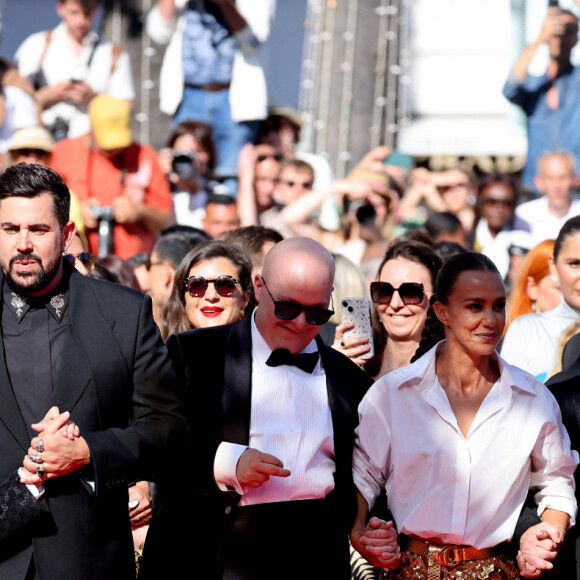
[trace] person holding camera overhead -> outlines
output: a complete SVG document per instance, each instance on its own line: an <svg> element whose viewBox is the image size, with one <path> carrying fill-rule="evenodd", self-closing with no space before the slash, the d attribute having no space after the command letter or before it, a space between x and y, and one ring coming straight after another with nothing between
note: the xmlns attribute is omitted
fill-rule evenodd
<svg viewBox="0 0 580 580"><path fill-rule="evenodd" d="M35 97L42 110L42 122L51 132L55 141L68 137L76 137L88 132L90 128L88 109L89 102L97 95L105 93L131 103L135 97L128 53L91 30L101 0L58 0L56 8L62 22L54 29L33 34L24 41L15 54L15 58L20 74L30 79L36 88Z"/></svg>
<svg viewBox="0 0 580 580"><path fill-rule="evenodd" d="M130 128L130 106L126 101L99 94L89 105L91 131L79 137L58 142L54 147L51 167L61 174L70 188L74 190L80 200L88 239L93 253L100 256L115 254L124 259L141 252L150 252L153 245L153 237L172 222L172 203L170 189L156 153L149 145L142 145L133 141Z"/></svg>
<svg viewBox="0 0 580 580"><path fill-rule="evenodd" d="M182 122L173 129L167 141L166 147L159 151L159 161L170 183L173 201L173 206L176 223L203 229L202 220L205 214L204 209L207 199L208 188L213 182L217 159L211 127L204 122L192 120Z"/></svg>

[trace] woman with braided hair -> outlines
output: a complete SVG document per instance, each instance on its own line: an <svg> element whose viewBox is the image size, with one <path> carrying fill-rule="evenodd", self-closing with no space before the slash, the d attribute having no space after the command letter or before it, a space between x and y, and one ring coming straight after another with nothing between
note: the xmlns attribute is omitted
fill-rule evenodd
<svg viewBox="0 0 580 580"><path fill-rule="evenodd" d="M353 477L358 490L359 511L351 533L352 545L376 566L390 568L389 580L414 579L493 579L518 578L520 566L525 575L538 572L527 554L520 554L517 561L507 549L529 489L533 490L542 522L538 525L555 549L561 545L567 529L577 515L572 476L579 460L562 425L558 405L545 386L531 375L504 362L494 350L505 326L505 291L498 270L485 255L467 251L450 258L440 270L435 283L423 344L438 338L435 328L439 322L446 339L434 345L417 361L382 377L373 385L361 403L353 459ZM367 523L367 516L381 490L385 488L394 523L373 518Z"/></svg>

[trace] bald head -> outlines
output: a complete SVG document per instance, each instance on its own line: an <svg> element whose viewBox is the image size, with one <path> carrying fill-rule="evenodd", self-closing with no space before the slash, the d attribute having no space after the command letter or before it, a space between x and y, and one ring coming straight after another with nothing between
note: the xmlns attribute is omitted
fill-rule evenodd
<svg viewBox="0 0 580 580"><path fill-rule="evenodd" d="M305 276L315 275L319 281L332 289L334 279L335 263L329 251L313 239L304 237L293 237L282 241L274 246L267 254L262 272L265 277L269 278L282 276L289 284L293 282L289 277L290 273L296 275L301 279Z"/></svg>
<svg viewBox="0 0 580 580"><path fill-rule="evenodd" d="M320 326L308 324L303 311L293 320L281 320L275 316L274 301L292 302L304 306L312 306L327 309L329 305L333 285L335 265L331 254L320 244L310 238L296 237L287 239L275 245L267 254L261 276L257 275L254 282L256 298L259 304L255 318L258 329L271 348L286 348L294 353L299 352L304 349L320 330Z"/></svg>

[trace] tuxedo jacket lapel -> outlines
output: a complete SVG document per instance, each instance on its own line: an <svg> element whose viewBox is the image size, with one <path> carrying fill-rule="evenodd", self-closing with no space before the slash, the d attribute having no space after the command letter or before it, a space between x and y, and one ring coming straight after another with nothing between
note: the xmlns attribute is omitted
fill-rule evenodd
<svg viewBox="0 0 580 580"><path fill-rule="evenodd" d="M68 316L69 332L66 340L65 359L60 369L60 376L56 378L54 388L55 402L62 411L66 410L72 412L90 384L94 382L99 373L94 373L92 369L99 369L112 366L115 355L122 357L120 348L114 348L116 340L113 330L116 321L107 319L100 307L99 297L91 294L95 290L82 285L82 275L75 272L70 276ZM124 360L122 365L115 365L119 368L128 368ZM115 377L121 381L124 377ZM130 380L128 374L125 380ZM96 392L101 392L97 387Z"/></svg>
<svg viewBox="0 0 580 580"><path fill-rule="evenodd" d="M227 340L224 370L224 382L222 394L222 440L243 445L249 444L249 434L251 406L252 356L251 331L251 316L247 316L240 322L232 326Z"/></svg>
<svg viewBox="0 0 580 580"><path fill-rule="evenodd" d="M329 403L331 409L334 437L336 472L337 480L343 476L350 478L352 455L352 433L357 423L357 408L353 406L348 385L345 381L344 368L338 361L333 360L338 354L324 344L321 338L317 335L316 340L322 363L325 371Z"/></svg>
<svg viewBox="0 0 580 580"><path fill-rule="evenodd" d="M30 437L19 406L13 391L6 364L5 355L3 345L3 336L1 324L0 325L0 419L18 442L25 452L28 450L30 443ZM2 316L3 302L0 295L0 322ZM3 277L0 273L0 288L3 283ZM31 359L32 361L35 353L31 353Z"/></svg>

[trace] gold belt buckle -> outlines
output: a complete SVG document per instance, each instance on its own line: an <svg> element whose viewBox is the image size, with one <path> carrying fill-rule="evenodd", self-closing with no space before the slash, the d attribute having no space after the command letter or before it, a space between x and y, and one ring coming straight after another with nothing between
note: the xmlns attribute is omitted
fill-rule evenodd
<svg viewBox="0 0 580 580"><path fill-rule="evenodd" d="M445 548L440 548L435 552L434 557L442 565L454 567L460 563L459 549L455 547L443 547Z"/></svg>
<svg viewBox="0 0 580 580"><path fill-rule="evenodd" d="M428 564L427 576L428 580L439 580L441 576L441 565L453 567L460 563L458 551L458 548L452 547L441 547L432 545L428 545L428 557L427 566Z"/></svg>

